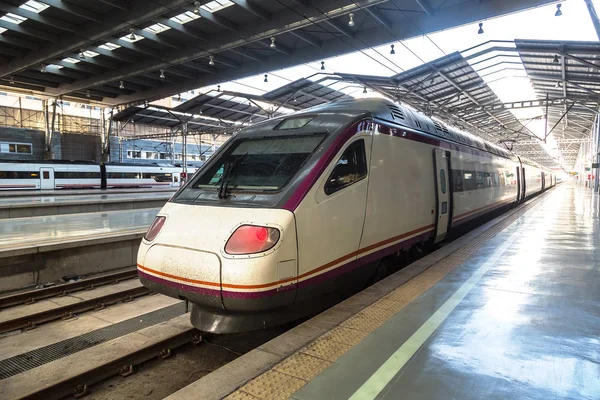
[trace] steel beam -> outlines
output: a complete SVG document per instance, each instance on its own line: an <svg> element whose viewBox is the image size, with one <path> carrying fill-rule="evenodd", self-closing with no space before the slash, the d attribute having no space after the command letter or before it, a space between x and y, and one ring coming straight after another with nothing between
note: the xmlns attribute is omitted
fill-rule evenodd
<svg viewBox="0 0 600 400"><path fill-rule="evenodd" d="M278 20L254 20L250 30L240 25L240 33L226 32L214 36L204 49L194 48L168 52L163 55L165 61L157 60L145 60L117 71L111 71L91 79L60 87L55 93L63 95L93 85L97 85L160 69L167 64L177 64L227 51L236 51L241 44L239 35L244 34L245 44L259 40L266 40L276 31L280 34L310 26L368 7L382 3L386 0L359 0L349 4L347 0L331 0L320 10L307 8L302 15L293 10L284 10L278 13ZM434 19L430 20L425 14L413 17L415 24L394 24L392 32L396 38L404 38L475 21L505 13L549 3L551 0L488 0L483 4L465 8L463 3L456 4L437 10ZM390 32L382 27L374 27L365 32L356 32L357 40L353 40L354 46L349 46L348 41L334 38L316 54L313 47L296 48L292 56L273 56L269 58L269 68L274 69L284 68L306 62L317 57L324 58L366 47L373 46L389 41ZM193 88L265 72L264 66L257 63L248 62L236 71L221 71L215 77L200 77L195 80L185 81L160 89L119 97L121 104L141 100L156 99ZM423 33L421 26L429 26Z"/></svg>
<svg viewBox="0 0 600 400"><path fill-rule="evenodd" d="M265 10L261 7L250 0L231 0L232 2L254 15L262 19L267 20L271 20L271 14Z"/></svg>
<svg viewBox="0 0 600 400"><path fill-rule="evenodd" d="M427 15L431 17L434 16L434 10L428 2L427 0L415 0L415 1L419 6Z"/></svg>
<svg viewBox="0 0 600 400"><path fill-rule="evenodd" d="M86 47L90 44L127 30L131 26L147 21L187 4L187 0L155 0L151 2L144 0L134 0L129 3L131 11L127 13L127 18L121 19L112 18L102 21L92 12L59 0L49 0L46 4L66 11L65 7L73 11L76 7L84 14L93 14L93 19L99 24L90 24L78 30L78 35L64 35L58 41L43 48L38 51L32 52L21 58L15 59L0 67L0 77L13 74L19 71L45 62L50 59L61 58L64 53L73 52ZM6 35L0 35L0 39ZM36 45L33 49L38 50Z"/></svg>

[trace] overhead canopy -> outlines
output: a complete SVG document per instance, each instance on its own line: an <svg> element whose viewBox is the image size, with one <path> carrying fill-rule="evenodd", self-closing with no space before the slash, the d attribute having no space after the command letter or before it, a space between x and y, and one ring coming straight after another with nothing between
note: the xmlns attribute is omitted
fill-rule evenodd
<svg viewBox="0 0 600 400"><path fill-rule="evenodd" d="M350 100L354 98L338 90L339 81L336 79L331 79L326 77L314 82L308 79L300 79L267 93L261 97L266 101L289 105L295 108L304 109L319 105L333 101L346 100Z"/></svg>
<svg viewBox="0 0 600 400"><path fill-rule="evenodd" d="M588 139L600 105L600 42L568 42L517 40L513 42L490 42L461 53L454 53L391 77L384 77L338 73L339 79L357 83L402 102L493 142L504 144L517 153L552 168L558 168L561 164L572 169L576 159L580 144ZM488 83L502 84L503 80L514 75L528 77L537 98L505 103L499 99ZM545 132L540 133L531 131L532 120L546 120L546 111L548 116ZM549 154L551 143L556 143L557 149L556 154ZM524 117L522 111L530 108L534 116ZM520 85L527 84L521 80Z"/></svg>
<svg viewBox="0 0 600 400"><path fill-rule="evenodd" d="M325 58L486 19L549 3L555 0L393 0L324 0L308 2L297 0L282 2L278 0L95 0L27 2L23 0L3 0L0 4L0 60L0 85L9 91L23 90L45 96L90 100L109 105L142 103L205 86ZM353 13L353 25L349 24L349 13Z"/></svg>

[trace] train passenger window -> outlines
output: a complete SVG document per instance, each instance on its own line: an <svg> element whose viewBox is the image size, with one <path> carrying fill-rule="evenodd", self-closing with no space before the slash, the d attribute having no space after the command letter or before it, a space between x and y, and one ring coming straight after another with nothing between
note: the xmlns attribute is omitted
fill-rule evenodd
<svg viewBox="0 0 600 400"><path fill-rule="evenodd" d="M451 173L453 185L453 191L456 192L460 192L464 191L463 176L463 172L459 170L451 170Z"/></svg>
<svg viewBox="0 0 600 400"><path fill-rule="evenodd" d="M479 171L478 170L475 174L476 182L476 188L479 189L483 188L485 187L484 178L484 173Z"/></svg>
<svg viewBox="0 0 600 400"><path fill-rule="evenodd" d="M50 179L50 176L49 171L43 171L43 179Z"/></svg>
<svg viewBox="0 0 600 400"><path fill-rule="evenodd" d="M477 189L477 185L475 179L475 172L465 171L463 172L464 184L464 190L468 191Z"/></svg>
<svg viewBox="0 0 600 400"><path fill-rule="evenodd" d="M439 176L440 182L440 186L442 194L445 194L447 189L446 184L446 174L444 169L440 169Z"/></svg>
<svg viewBox="0 0 600 400"><path fill-rule="evenodd" d="M326 194L329 195L334 193L364 178L367 174L366 156L364 146L364 140L358 140L349 146L342 155L338 161L327 182L324 189Z"/></svg>

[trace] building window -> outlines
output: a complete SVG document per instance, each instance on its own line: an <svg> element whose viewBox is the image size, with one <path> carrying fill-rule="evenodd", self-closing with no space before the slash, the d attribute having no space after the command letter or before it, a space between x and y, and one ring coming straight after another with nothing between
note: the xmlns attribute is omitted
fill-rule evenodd
<svg viewBox="0 0 600 400"><path fill-rule="evenodd" d="M10 143L0 142L0 153L9 153L28 154L32 154L32 144L26 143Z"/></svg>

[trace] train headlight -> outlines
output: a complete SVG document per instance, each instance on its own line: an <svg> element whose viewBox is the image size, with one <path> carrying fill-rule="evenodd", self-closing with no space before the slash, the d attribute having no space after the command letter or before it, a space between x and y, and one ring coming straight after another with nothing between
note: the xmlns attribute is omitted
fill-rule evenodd
<svg viewBox="0 0 600 400"><path fill-rule="evenodd" d="M147 232L144 237L145 240L150 242L154 240L158 235L162 228L166 220L166 217L162 216L157 216L149 228Z"/></svg>
<svg viewBox="0 0 600 400"><path fill-rule="evenodd" d="M239 255L252 254L264 252L274 247L277 243L280 237L280 233L278 229L268 227L249 225L242 225L234 232L225 245L225 253L232 255Z"/></svg>

